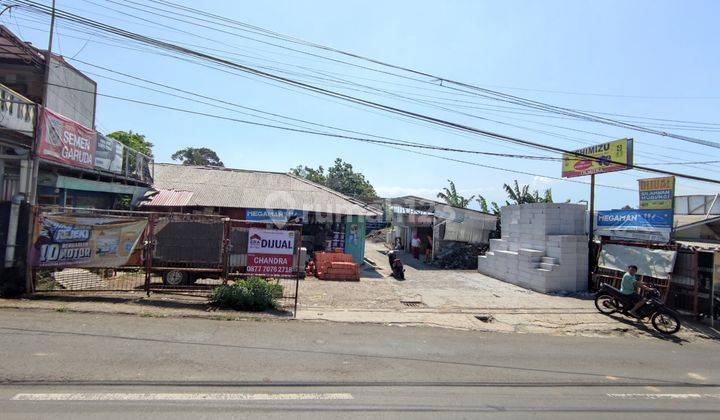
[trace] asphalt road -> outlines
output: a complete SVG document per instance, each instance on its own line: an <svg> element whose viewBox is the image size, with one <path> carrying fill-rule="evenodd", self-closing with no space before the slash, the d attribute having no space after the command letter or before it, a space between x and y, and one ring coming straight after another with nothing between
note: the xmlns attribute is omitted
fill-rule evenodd
<svg viewBox="0 0 720 420"><path fill-rule="evenodd" d="M533 334L494 334L431 328L413 328L290 321L225 321L66 313L43 311L1 310L0 315L0 411L2 419L29 418L230 418L247 417L284 418L392 417L419 418L656 418L718 418L720 411L720 353L718 343L705 340L687 343L648 339L568 337Z"/></svg>

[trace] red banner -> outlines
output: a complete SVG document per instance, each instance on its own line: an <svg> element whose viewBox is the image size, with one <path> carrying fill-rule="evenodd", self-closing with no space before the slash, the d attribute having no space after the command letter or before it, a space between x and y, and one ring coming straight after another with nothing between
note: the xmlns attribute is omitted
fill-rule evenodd
<svg viewBox="0 0 720 420"><path fill-rule="evenodd" d="M72 166L90 169L94 167L97 140L96 142L96 132L45 108L40 108L38 136L38 152L39 157Z"/></svg>

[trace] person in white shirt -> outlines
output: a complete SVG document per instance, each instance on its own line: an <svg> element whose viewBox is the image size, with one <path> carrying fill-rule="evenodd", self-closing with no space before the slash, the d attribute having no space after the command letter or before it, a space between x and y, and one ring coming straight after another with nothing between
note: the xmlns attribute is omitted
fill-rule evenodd
<svg viewBox="0 0 720 420"><path fill-rule="evenodd" d="M411 246L412 254L415 259L419 259L419 255L420 251L421 241L417 233L415 233L411 241Z"/></svg>

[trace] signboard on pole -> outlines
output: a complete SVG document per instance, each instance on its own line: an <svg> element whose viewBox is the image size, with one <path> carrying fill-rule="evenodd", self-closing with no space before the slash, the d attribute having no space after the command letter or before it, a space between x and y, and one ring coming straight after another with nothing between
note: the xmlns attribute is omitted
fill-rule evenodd
<svg viewBox="0 0 720 420"><path fill-rule="evenodd" d="M287 275L292 274L292 270L295 246L295 231L250 228L248 232L249 238L248 243L247 266L246 272L262 275Z"/></svg>
<svg viewBox="0 0 720 420"><path fill-rule="evenodd" d="M599 211L597 216L596 233L601 236L609 236L621 239L632 239L648 241L669 242L672 229L672 225L673 215L672 210L612 210L608 211Z"/></svg>
<svg viewBox="0 0 720 420"><path fill-rule="evenodd" d="M639 208L643 210L672 210L674 201L675 178L672 176L666 177L643 179L639 179Z"/></svg>
<svg viewBox="0 0 720 420"><path fill-rule="evenodd" d="M30 259L34 267L91 267L110 268L137 264L140 262L131 260L141 241L142 236L147 224L147 219L123 217L74 217L62 215L50 215L40 214L33 231L33 246Z"/></svg>
<svg viewBox="0 0 720 420"><path fill-rule="evenodd" d="M95 164L95 157L97 141L95 131L53 112L46 108L40 107L39 120L37 135L37 152L40 158L46 159L74 167L92 169Z"/></svg>
<svg viewBox="0 0 720 420"><path fill-rule="evenodd" d="M562 177L574 177L625 170L631 168L633 164L633 139L621 139L597 145L590 146L567 153L563 153ZM575 153L589 156L591 157L579 156Z"/></svg>

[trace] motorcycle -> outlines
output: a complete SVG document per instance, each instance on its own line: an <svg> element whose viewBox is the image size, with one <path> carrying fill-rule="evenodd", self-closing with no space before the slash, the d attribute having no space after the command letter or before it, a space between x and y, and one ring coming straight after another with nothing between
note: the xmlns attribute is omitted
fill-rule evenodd
<svg viewBox="0 0 720 420"><path fill-rule="evenodd" d="M667 307L660 299L660 294L658 290L654 288L646 291L642 299L645 299L645 305L639 309L636 318L628 311L635 306L630 300L627 295L622 294L619 290L607 284L602 284L595 297L595 306L602 313L608 315L618 312L625 316L632 317L638 320L650 319L653 326L656 330L663 334L672 335L679 331L681 327L679 314L675 311Z"/></svg>
<svg viewBox="0 0 720 420"><path fill-rule="evenodd" d="M404 271L404 265L398 255L397 257L396 251L390 251L387 253L388 257L390 266L392 270L392 274L395 279L400 280L405 280Z"/></svg>

